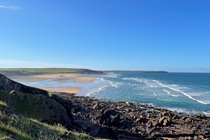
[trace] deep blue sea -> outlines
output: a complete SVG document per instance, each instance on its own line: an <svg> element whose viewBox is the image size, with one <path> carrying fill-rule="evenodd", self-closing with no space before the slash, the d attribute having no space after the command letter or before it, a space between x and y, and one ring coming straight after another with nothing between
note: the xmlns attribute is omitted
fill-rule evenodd
<svg viewBox="0 0 210 140"><path fill-rule="evenodd" d="M142 103L148 103L153 105L157 107L161 107L181 112L198 113L203 113L210 114L210 74L200 73L149 73L127 72L111 72L104 75L91 75L96 78L96 81L91 83L77 83L70 81L66 81L66 79L52 79L43 81L35 82L25 82L24 84L37 87L58 87L56 86L64 87L68 86L73 87L81 87L81 92L77 95L84 96L91 96L96 97L101 99L105 99L115 101L128 101ZM88 75L86 76L92 76Z"/></svg>

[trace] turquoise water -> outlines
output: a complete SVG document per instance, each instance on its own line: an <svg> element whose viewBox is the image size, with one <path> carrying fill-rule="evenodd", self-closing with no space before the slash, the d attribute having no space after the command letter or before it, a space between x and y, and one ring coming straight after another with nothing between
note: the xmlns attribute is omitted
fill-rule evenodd
<svg viewBox="0 0 210 140"><path fill-rule="evenodd" d="M77 95L86 96L93 96L102 99L106 99L114 101L129 101L143 103L148 103L152 104L157 107L161 107L183 112L198 113L198 112L203 113L210 114L210 74L200 73L148 73L126 72L113 72L105 75L82 75L85 76L91 76L96 77L96 81L91 83L75 83L68 79L62 78L52 79L43 81L33 82L25 82L24 84L36 87L81 87L81 92Z"/></svg>
<svg viewBox="0 0 210 140"><path fill-rule="evenodd" d="M200 73L148 73L126 72L120 72L116 73L111 73L104 77L104 80L108 82L107 87L103 85L101 89L89 95L94 96L103 99L109 99L115 101L132 101L142 103L150 103L154 105L154 106L167 108L173 110L189 112L194 113L200 112L210 114L210 74Z"/></svg>

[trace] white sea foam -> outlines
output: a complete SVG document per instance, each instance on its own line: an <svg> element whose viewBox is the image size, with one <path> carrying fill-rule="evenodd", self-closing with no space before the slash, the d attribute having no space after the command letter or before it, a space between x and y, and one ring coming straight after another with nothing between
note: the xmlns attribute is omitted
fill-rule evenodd
<svg viewBox="0 0 210 140"><path fill-rule="evenodd" d="M80 93L79 94L81 95L90 96L97 93L105 90L109 85L108 81L104 78L103 77L101 78L96 78L95 82L92 84L84 88L84 86L82 89Z"/></svg>
<svg viewBox="0 0 210 140"><path fill-rule="evenodd" d="M90 95L95 94L99 92L103 91L108 87L105 85L97 88L95 88L93 89L86 94L86 96L92 96Z"/></svg>
<svg viewBox="0 0 210 140"><path fill-rule="evenodd" d="M132 78L123 78L123 80L130 81L132 81L145 84L146 85L149 87L156 88L158 87L157 84L148 79ZM135 84L134 84L132 85L137 85ZM130 82L129 81L129 83L130 83Z"/></svg>
<svg viewBox="0 0 210 140"><path fill-rule="evenodd" d="M191 110L183 108L175 108L167 107L168 110L175 111L179 113L185 113L192 114L196 114L201 113L207 115L207 116L210 115L210 111L206 112L207 111L199 111Z"/></svg>
<svg viewBox="0 0 210 140"><path fill-rule="evenodd" d="M108 81L110 82L108 83L112 86L110 87L118 88L123 84L119 82Z"/></svg>
<svg viewBox="0 0 210 140"><path fill-rule="evenodd" d="M203 111L202 113L207 116L210 116L210 112L207 112Z"/></svg>
<svg viewBox="0 0 210 140"><path fill-rule="evenodd" d="M158 88L158 85L148 80L144 80L144 82L148 87L153 88Z"/></svg>
<svg viewBox="0 0 210 140"><path fill-rule="evenodd" d="M176 108L172 107L174 108L170 107L165 108L172 111L175 111L179 113L193 113L193 112L184 108Z"/></svg>
<svg viewBox="0 0 210 140"><path fill-rule="evenodd" d="M128 84L133 87L136 87L138 85L134 83L134 84L130 82Z"/></svg>
<svg viewBox="0 0 210 140"><path fill-rule="evenodd" d="M169 85L164 84L156 80L152 80L162 87L167 88L171 90L175 91L182 94L187 97L190 98L190 99L202 104L205 104L206 106L207 103L196 99L187 93L181 90L174 88Z"/></svg>
<svg viewBox="0 0 210 140"><path fill-rule="evenodd" d="M117 78L121 75L119 74L113 73L109 73L104 77L109 78Z"/></svg>
<svg viewBox="0 0 210 140"><path fill-rule="evenodd" d="M157 95L154 91L154 96L158 96Z"/></svg>
<svg viewBox="0 0 210 140"><path fill-rule="evenodd" d="M99 78L96 80L96 84L95 87L91 87L87 88L90 90L85 92L87 92L86 95L86 96L90 96L94 94L96 94L105 90L112 87L113 88L119 88L122 84L123 83L111 81L104 78Z"/></svg>
<svg viewBox="0 0 210 140"><path fill-rule="evenodd" d="M170 95L174 97L176 97L178 96L173 94L169 91L165 89L168 89L174 91L178 93L180 93L185 96L189 98L190 99L202 104L206 104L204 105L209 104L205 102L200 100L196 99L193 97L188 93L184 91L182 91L188 89L187 87L183 87L176 85L175 84L171 85L164 84L157 80L144 79L138 78L123 78L123 80L127 80L130 81L128 80L132 81L145 84L147 87L154 88L167 88L162 90L163 91Z"/></svg>
<svg viewBox="0 0 210 140"><path fill-rule="evenodd" d="M170 95L174 97L178 97L178 95L175 95L171 93L171 92L167 90L162 90L165 92Z"/></svg>
<svg viewBox="0 0 210 140"><path fill-rule="evenodd" d="M123 80L130 81L143 82L144 79L136 78L123 78Z"/></svg>

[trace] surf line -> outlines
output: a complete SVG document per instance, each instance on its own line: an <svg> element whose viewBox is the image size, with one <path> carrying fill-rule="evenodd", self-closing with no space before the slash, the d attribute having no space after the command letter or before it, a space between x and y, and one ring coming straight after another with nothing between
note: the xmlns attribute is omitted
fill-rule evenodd
<svg viewBox="0 0 210 140"><path fill-rule="evenodd" d="M163 84L156 80L153 80L153 82L154 82L161 86L162 87L164 87L177 92L182 94L187 97L193 100L194 101L198 102L199 103L207 105L208 104L204 102L196 99L191 96L188 94L182 91L168 86Z"/></svg>

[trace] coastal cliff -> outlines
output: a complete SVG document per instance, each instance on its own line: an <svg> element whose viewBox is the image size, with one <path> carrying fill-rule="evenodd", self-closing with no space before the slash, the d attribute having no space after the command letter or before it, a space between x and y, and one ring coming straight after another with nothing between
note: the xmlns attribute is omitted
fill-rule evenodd
<svg viewBox="0 0 210 140"><path fill-rule="evenodd" d="M0 122L4 125L0 125L1 135L9 136L14 139L59 139L80 140L100 138L104 138L118 140L130 140L153 139L179 139L184 140L190 139L201 140L210 138L210 118L202 114L197 114L193 115L182 113L173 112L166 109L157 108L150 105L126 102L112 102L103 100L99 100L91 97L81 97L66 93L52 93L50 94L46 91L23 85L11 80L3 75L0 74L0 99L1 103L0 110ZM80 133L84 131L87 135ZM32 129L34 126L37 130Z"/></svg>

